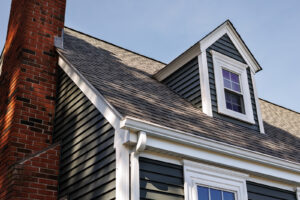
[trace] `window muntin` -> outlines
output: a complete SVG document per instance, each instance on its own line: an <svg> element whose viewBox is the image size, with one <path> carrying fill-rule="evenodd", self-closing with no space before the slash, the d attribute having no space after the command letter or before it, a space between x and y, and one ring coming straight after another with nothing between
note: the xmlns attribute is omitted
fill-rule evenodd
<svg viewBox="0 0 300 200"><path fill-rule="evenodd" d="M240 80L240 78L238 74L231 72L225 69L222 69L222 70L224 85L225 88L231 90L235 92L241 93Z"/></svg>
<svg viewBox="0 0 300 200"><path fill-rule="evenodd" d="M243 99L242 95L241 95L227 91L225 88L225 96L226 104L226 108L240 113L244 113L243 104Z"/></svg>
<svg viewBox="0 0 300 200"><path fill-rule="evenodd" d="M208 187L200 186L199 185L197 186L198 200L235 200L235 194L232 192L216 189Z"/></svg>

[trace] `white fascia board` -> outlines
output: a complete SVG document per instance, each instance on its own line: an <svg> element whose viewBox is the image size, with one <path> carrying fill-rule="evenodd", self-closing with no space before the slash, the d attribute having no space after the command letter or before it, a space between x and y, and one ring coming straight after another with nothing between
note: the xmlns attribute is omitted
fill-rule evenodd
<svg viewBox="0 0 300 200"><path fill-rule="evenodd" d="M194 45L186 51L176 58L163 68L154 75L155 78L159 81L161 81L168 77L171 74L184 65L200 54L200 50L199 43L197 43Z"/></svg>
<svg viewBox="0 0 300 200"><path fill-rule="evenodd" d="M112 126L116 129L118 129L122 118L121 114L106 100L94 86L90 84L88 80L70 63L68 62L66 58L63 57L58 50L59 56L58 64L61 68L69 77L80 89L93 104L101 113Z"/></svg>
<svg viewBox="0 0 300 200"><path fill-rule="evenodd" d="M260 70L261 70L261 68L253 56L245 45L240 37L234 28L228 20L227 22L226 22L211 33L200 41L200 46L201 52L205 51L209 47L225 34L227 34L246 62L250 67L250 68L254 73Z"/></svg>
<svg viewBox="0 0 300 200"><path fill-rule="evenodd" d="M121 123L120 127L124 129L129 129L135 131L143 131L147 133L147 149L154 149L165 152L170 154L174 154L194 159L199 159L223 165L227 165L230 164L230 167L238 168L242 170L246 170L260 174L298 183L300 182L300 164L261 153L213 140L177 130L130 117L126 117ZM124 143L136 143L136 137L130 135Z"/></svg>

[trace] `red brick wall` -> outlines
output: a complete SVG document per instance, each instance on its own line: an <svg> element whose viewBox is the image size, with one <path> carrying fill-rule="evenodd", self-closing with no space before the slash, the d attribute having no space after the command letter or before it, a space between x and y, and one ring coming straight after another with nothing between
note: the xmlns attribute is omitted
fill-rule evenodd
<svg viewBox="0 0 300 200"><path fill-rule="evenodd" d="M64 19L66 0L12 0L11 10L7 38L3 54L3 63L2 72L0 78L0 184L0 199L36 199L49 199L40 196L24 198L22 191L30 191L25 189L26 185L19 185L23 180L24 176L28 177L27 170L21 170L29 166L28 162L20 163L23 159L30 158L35 154L44 150L52 144L53 121L55 105L56 83L57 57L54 46L54 36L60 36L64 25ZM49 185L56 187L56 182L49 176L44 178L49 181ZM39 179L32 178L32 183L39 184ZM46 173L49 165L37 169L43 169ZM54 163L58 162L58 157L53 156ZM51 197L49 190L45 189L44 194L48 193ZM38 196L41 191L36 188ZM57 172L56 169L48 169ZM30 187L34 192L34 187ZM46 151L43 155L50 151ZM16 170L18 175L15 175Z"/></svg>

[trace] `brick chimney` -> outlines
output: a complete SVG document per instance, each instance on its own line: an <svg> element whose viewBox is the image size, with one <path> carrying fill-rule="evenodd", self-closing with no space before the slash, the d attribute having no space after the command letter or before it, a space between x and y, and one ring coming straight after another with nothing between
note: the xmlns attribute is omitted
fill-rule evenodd
<svg viewBox="0 0 300 200"><path fill-rule="evenodd" d="M59 159L59 144L52 144L52 139L53 123L55 104L57 63L58 57L55 51L54 42L54 38L61 36L64 25L64 20L66 0L12 0L10 18L8 28L6 43L2 55L2 68L0 78L0 200L13 199L31 200L36 199L57 199L57 183Z"/></svg>

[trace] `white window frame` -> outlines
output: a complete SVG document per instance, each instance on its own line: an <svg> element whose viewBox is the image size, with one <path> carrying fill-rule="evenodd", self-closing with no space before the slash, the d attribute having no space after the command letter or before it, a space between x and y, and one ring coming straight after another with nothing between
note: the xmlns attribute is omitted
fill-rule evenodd
<svg viewBox="0 0 300 200"><path fill-rule="evenodd" d="M212 54L214 69L215 81L217 98L218 112L219 113L226 115L251 124L255 124L252 106L249 86L247 74L247 69L248 65L247 65L213 50L209 52ZM225 93L223 79L222 69L235 73L239 75L240 81L241 93L243 97L244 109L245 113L241 113L231 110L226 107Z"/></svg>
<svg viewBox="0 0 300 200"><path fill-rule="evenodd" d="M197 185L202 186L210 188L214 188L219 190L233 192L235 195L235 200L248 200L248 197L246 184L246 180L250 175L238 172L209 165L195 162L191 161L183 160L184 168L184 174L185 182L184 186L185 196L185 200L198 200Z"/></svg>

